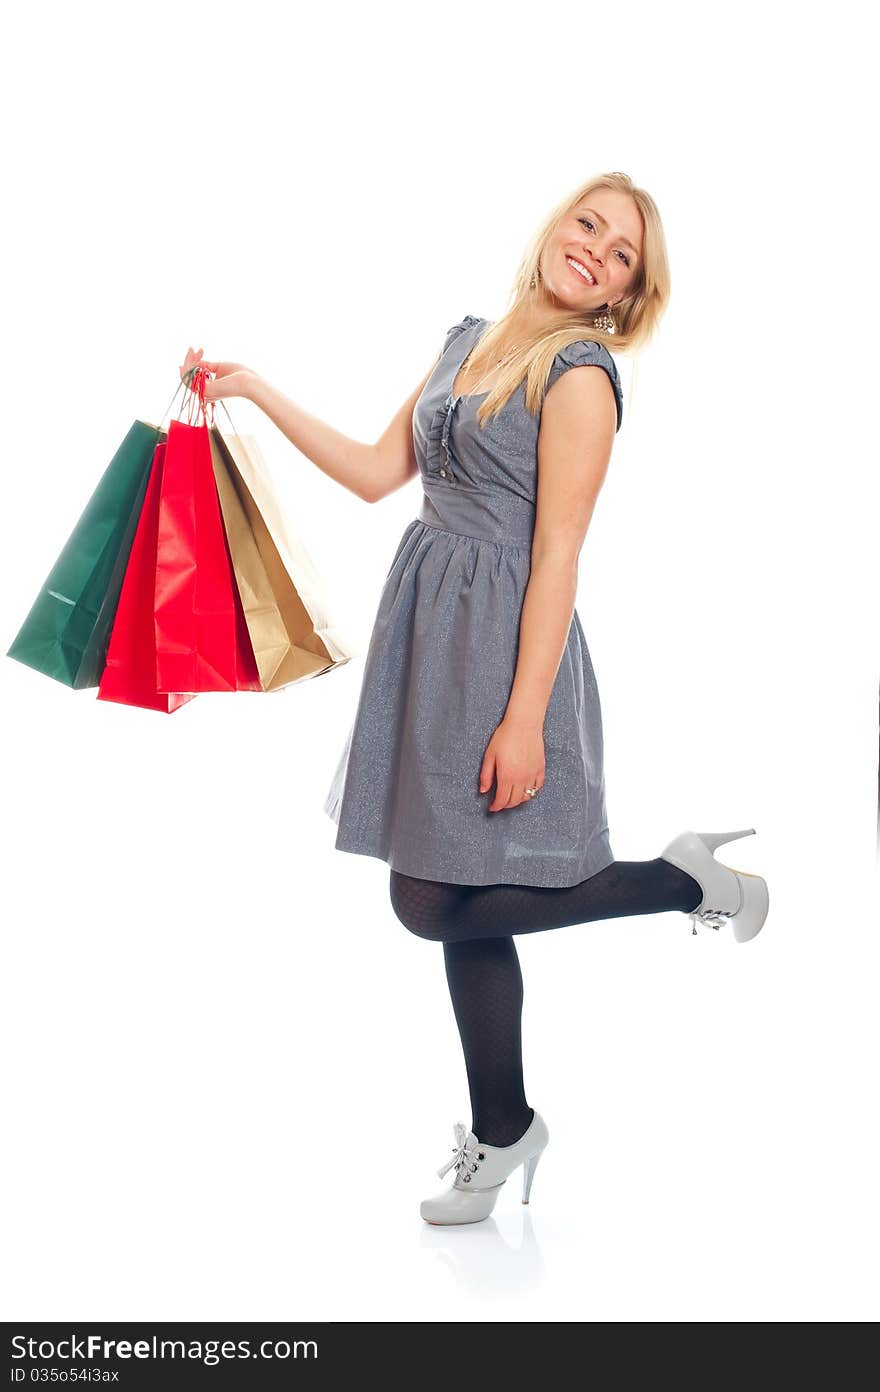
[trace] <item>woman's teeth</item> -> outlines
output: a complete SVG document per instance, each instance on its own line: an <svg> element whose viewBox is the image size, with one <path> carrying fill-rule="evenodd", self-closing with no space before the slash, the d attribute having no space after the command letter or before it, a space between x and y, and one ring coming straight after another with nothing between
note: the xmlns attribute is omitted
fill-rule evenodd
<svg viewBox="0 0 880 1392"><path fill-rule="evenodd" d="M596 283L594 279L586 269L577 261L570 257L566 257L568 264L578 271L587 282L592 285Z"/></svg>

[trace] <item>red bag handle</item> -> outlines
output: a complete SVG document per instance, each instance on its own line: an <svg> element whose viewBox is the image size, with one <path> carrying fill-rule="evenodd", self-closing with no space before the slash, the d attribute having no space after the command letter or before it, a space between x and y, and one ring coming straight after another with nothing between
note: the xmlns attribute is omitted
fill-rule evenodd
<svg viewBox="0 0 880 1392"><path fill-rule="evenodd" d="M201 364L189 370L182 379L189 389L186 401L188 416L188 423L192 425L198 424L200 415L206 425L208 424L207 411L210 407L211 414L210 425L214 426L214 401L206 402L205 389L209 374L207 368Z"/></svg>
<svg viewBox="0 0 880 1392"><path fill-rule="evenodd" d="M208 369L200 365L189 369L182 379L190 389L190 396L188 400L191 407L195 396L198 397L200 408L205 417L207 424L207 417L205 395L205 385L208 375ZM219 403L223 408L234 434L239 434L223 399L219 398ZM215 426L215 402L211 401L207 403L211 410L211 426ZM192 413L190 409L189 422L192 423ZM190 382L191 377L196 379L194 384Z"/></svg>

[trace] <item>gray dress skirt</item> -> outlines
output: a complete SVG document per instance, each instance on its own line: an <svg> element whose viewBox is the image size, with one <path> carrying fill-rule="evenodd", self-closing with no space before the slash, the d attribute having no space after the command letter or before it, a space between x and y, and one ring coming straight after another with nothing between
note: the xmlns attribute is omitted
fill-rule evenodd
<svg viewBox="0 0 880 1392"><path fill-rule="evenodd" d="M383 586L367 654L356 712L323 806L337 825L335 849L381 858L406 875L469 885L504 883L562 887L576 884L613 862L605 804L602 721L597 683L581 621L575 609L544 720L545 783L537 795L512 808L489 812L497 784L480 793L479 772L488 742L504 716L516 670L520 616L529 576L536 508L538 419L526 410L522 382L499 414L481 430L475 411L486 395L454 396L451 391L459 369L491 322L468 315L449 330L441 357L415 406L412 435L423 487L419 511L403 532ZM554 360L544 394L569 367L593 364L606 369L614 388L620 430L623 394L615 362L606 348L590 340L566 347Z"/></svg>

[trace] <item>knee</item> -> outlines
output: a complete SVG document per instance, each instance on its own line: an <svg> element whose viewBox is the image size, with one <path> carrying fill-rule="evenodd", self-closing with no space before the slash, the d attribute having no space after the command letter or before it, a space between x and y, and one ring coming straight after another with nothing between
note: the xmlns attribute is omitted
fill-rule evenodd
<svg viewBox="0 0 880 1392"><path fill-rule="evenodd" d="M445 925L428 922L422 919L414 919L410 916L403 917L399 910L395 908L395 912L398 918L412 934L425 940L435 942L445 942Z"/></svg>
<svg viewBox="0 0 880 1392"><path fill-rule="evenodd" d="M454 909L461 892L459 887L435 881L430 881L408 876L392 869L390 877L390 898L393 911L401 923L413 934L428 941L443 942L452 930Z"/></svg>

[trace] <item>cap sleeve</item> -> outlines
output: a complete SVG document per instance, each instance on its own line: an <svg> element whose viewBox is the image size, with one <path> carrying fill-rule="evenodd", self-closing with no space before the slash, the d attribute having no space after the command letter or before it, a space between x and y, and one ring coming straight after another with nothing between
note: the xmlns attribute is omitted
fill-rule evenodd
<svg viewBox="0 0 880 1392"><path fill-rule="evenodd" d="M602 345L593 340L581 340L569 344L556 355L548 377L545 394L559 377L571 367L590 365L600 366L605 370L611 381L614 392L617 414L617 431L621 428L623 412L623 394L619 374L613 358L609 351Z"/></svg>
<svg viewBox="0 0 880 1392"><path fill-rule="evenodd" d="M445 341L442 349L441 356L446 352L453 342L457 339L460 334L481 321L476 316L466 315L463 320L458 322L448 329Z"/></svg>

